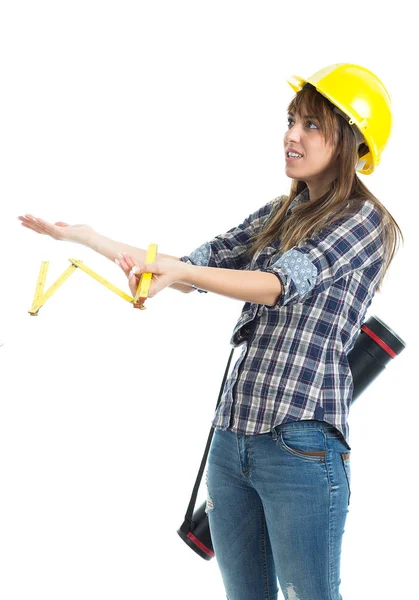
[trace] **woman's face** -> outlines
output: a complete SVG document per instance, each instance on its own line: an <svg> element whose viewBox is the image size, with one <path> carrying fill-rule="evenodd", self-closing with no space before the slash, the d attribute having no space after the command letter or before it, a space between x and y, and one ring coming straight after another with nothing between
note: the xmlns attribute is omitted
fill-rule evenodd
<svg viewBox="0 0 419 600"><path fill-rule="evenodd" d="M316 116L304 114L308 111L304 110L302 115L289 113L288 118L288 129L284 137L285 163L285 172L288 177L306 182L309 188L317 190L331 183L337 174L337 167L335 161L335 150L331 142L326 143L318 120ZM298 153L301 157L289 157L289 151Z"/></svg>

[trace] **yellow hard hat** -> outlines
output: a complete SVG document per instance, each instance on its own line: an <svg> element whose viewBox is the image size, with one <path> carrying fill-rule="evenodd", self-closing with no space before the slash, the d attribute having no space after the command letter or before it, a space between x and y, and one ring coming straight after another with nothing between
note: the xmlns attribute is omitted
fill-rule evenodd
<svg viewBox="0 0 419 600"><path fill-rule="evenodd" d="M362 141L361 133L370 151L358 161L356 170L363 174L370 174L380 162L380 156L389 139L392 125L391 101L388 91L378 77L366 68L352 64L343 63L331 65L320 70L306 80L295 75L287 81L296 93L306 84L311 84L336 107L344 114L356 133L357 141Z"/></svg>

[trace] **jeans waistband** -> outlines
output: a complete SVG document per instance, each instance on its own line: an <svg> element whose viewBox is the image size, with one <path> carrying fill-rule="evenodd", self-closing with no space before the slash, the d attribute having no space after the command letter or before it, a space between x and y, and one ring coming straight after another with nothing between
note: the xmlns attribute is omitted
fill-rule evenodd
<svg viewBox="0 0 419 600"><path fill-rule="evenodd" d="M299 420L297 421L291 421L278 425L273 428L278 434L280 430L289 429L300 429L304 428L311 429L317 429L332 433L334 436L338 437L343 438L341 432L333 425L324 421L316 420Z"/></svg>

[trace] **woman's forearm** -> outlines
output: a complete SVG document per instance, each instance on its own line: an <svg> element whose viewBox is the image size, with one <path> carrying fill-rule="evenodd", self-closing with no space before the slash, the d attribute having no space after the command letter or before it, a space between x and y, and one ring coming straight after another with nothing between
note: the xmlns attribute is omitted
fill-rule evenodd
<svg viewBox="0 0 419 600"><path fill-rule="evenodd" d="M118 258L118 254L128 253L139 263L144 263L146 258L146 250L142 249L120 242L113 240L98 233L95 231L86 243L86 245L96 252L113 261ZM194 288L184 283L176 282L169 287L185 293L188 293L194 290ZM176 260L180 260L180 258L160 253L158 253L156 258L168 258Z"/></svg>
<svg viewBox="0 0 419 600"><path fill-rule="evenodd" d="M282 287L279 279L275 274L266 272L241 270L226 269L214 267L204 267L186 264L182 267L182 271L178 281L184 283L195 286L204 290L247 302L274 306L278 298L282 292Z"/></svg>

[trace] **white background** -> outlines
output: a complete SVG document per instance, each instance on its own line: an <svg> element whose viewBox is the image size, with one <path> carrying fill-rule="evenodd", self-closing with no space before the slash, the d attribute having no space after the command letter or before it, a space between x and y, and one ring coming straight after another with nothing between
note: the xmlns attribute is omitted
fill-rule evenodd
<svg viewBox="0 0 419 600"><path fill-rule="evenodd" d="M181 256L238 223L272 198L289 191L290 180L284 176L283 137L286 127L286 108L293 95L285 79L294 74L307 77L330 63L351 62L368 67L385 82L394 103L394 130L377 172L362 179L392 213L406 238L391 266L381 294L377 294L367 316L377 315L405 341L407 346L352 407L349 423L352 452L352 496L342 550L341 591L344 600L408 598L416 594L417 536L416 386L416 297L413 289L417 254L416 201L417 116L415 112L417 31L406 2L393 7L316 3L165 1L144 2L77 0L3 3L0 17L1 95L1 215L0 410L0 593L2 600L132 599L145 597L213 600L226 597L216 561L204 562L175 533L183 519L205 446L230 346L229 340L243 303L212 294L184 294L168 289L147 302L147 311L139 311L78 270L33 318L29 313L41 260L50 261L47 286L61 274L74 256L127 292L126 277L114 263L84 247L45 238L21 227L16 215L31 213L47 220L89 224L106 236L144 248L153 241L162 253ZM197 505L206 498L203 481Z"/></svg>

